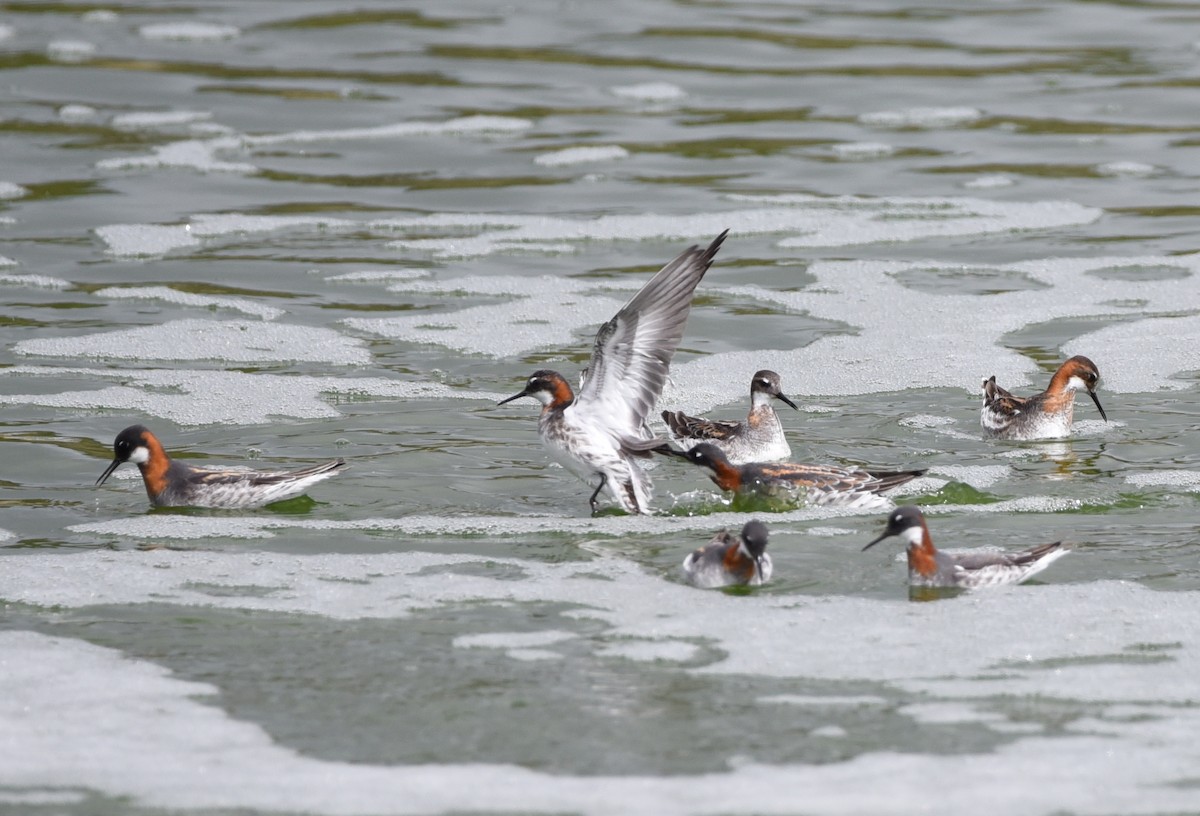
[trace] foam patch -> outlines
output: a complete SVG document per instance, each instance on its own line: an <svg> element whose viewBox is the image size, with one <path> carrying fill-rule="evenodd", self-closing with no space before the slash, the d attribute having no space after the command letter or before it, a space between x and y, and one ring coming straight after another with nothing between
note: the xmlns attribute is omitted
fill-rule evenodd
<svg viewBox="0 0 1200 816"><path fill-rule="evenodd" d="M158 325L71 337L30 339L18 342L13 350L18 354L27 356L188 361L212 360L230 363L265 362L318 362L347 365L361 365L370 362L370 355L361 341L324 328L239 321L217 321L189 319L173 321Z"/></svg>
<svg viewBox="0 0 1200 816"><path fill-rule="evenodd" d="M1182 317L1154 317L1116 324L1080 336L1063 345L1064 355L1082 354L1096 360L1101 372L1099 390L1103 404L1103 391L1109 390L1121 393L1187 389L1195 386L1195 373L1200 372L1200 317L1194 315ZM1156 304L1164 304L1173 290L1200 289L1194 276L1196 268L1186 265L1192 274L1174 281L1129 282L1128 289L1157 291ZM1179 309L1192 309L1195 298L1189 298L1179 305ZM1182 373L1193 374L1188 380L1178 379ZM1154 311L1155 305L1147 305L1146 311Z"/></svg>
<svg viewBox="0 0 1200 816"><path fill-rule="evenodd" d="M565 166L577 164L611 161L629 157L628 151L618 145L605 146L573 147L538 155L533 160L535 164L548 167Z"/></svg>
<svg viewBox="0 0 1200 816"><path fill-rule="evenodd" d="M143 25L138 28L139 35L146 39L208 42L235 38L241 35L240 28L230 25L196 22L173 22Z"/></svg>
<svg viewBox="0 0 1200 816"><path fill-rule="evenodd" d="M465 391L429 381L409 381L375 378L292 376L224 371L148 369L138 370L14 366L0 369L0 376L78 378L90 384L116 382L104 388L56 393L0 394L0 405L27 405L84 410L111 410L164 418L183 426L261 424L276 421L281 417L300 419L331 418L341 415L328 401L327 394L410 400L481 400L493 403L507 395L488 392Z"/></svg>
<svg viewBox="0 0 1200 816"><path fill-rule="evenodd" d="M208 309L220 309L233 311L267 320L273 320L285 314L285 310L264 305L242 298L203 295L178 291L164 286L154 287L106 287L96 291L95 296L108 299L128 299L157 301L175 305Z"/></svg>
<svg viewBox="0 0 1200 816"><path fill-rule="evenodd" d="M813 264L805 271L817 281L797 292L775 291L752 286L725 288L726 295L752 299L775 307L855 327L854 333L825 336L803 348L719 353L674 366L662 403L690 413L704 413L742 391L744 382L758 369L768 368L779 372L790 396L848 395L950 386L977 395L982 378L994 374L1004 387L1015 391L1044 389L1048 378L1028 357L1003 346L1004 337L1031 324L1066 318L1106 316L1129 319L1131 298L1139 301L1135 318L1145 311L1200 310L1200 288L1194 284L1200 261L1187 255L1169 258L1060 258L1006 265L997 269L1022 275L1045 285L988 295L985 305L977 294L929 293L903 284L903 276L928 264L881 261L831 262ZM1200 317L1150 319L1115 325L1065 344L1064 357L1081 352L1101 361L1101 389L1120 393L1158 389L1182 372L1200 369L1199 339ZM1179 276L1145 281L1095 275L1112 267L1158 269L1167 264L1187 271ZM923 313L933 298L940 318L927 331L915 332L899 315ZM1174 336L1182 340L1158 351L1148 348L1153 337ZM924 417L911 417L901 422L936 428ZM946 433L961 433L946 425Z"/></svg>
<svg viewBox="0 0 1200 816"><path fill-rule="evenodd" d="M864 124L890 128L917 128L928 129L950 127L977 121L983 117L982 111L969 107L915 107L907 109L866 113L859 116L859 121Z"/></svg>

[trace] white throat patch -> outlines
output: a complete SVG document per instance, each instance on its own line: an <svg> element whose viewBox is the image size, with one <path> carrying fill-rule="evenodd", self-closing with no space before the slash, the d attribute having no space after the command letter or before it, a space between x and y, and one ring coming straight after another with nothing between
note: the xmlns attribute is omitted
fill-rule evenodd
<svg viewBox="0 0 1200 816"><path fill-rule="evenodd" d="M149 461L150 453L147 447L143 446L137 446L132 452L128 460L129 461L135 464L143 464Z"/></svg>

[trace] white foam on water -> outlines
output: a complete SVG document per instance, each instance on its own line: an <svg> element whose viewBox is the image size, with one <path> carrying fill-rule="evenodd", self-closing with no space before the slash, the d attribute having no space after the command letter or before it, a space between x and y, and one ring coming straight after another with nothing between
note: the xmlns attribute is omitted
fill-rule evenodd
<svg viewBox="0 0 1200 816"><path fill-rule="evenodd" d="M463 648L520 649L551 645L576 638L575 633L553 630L544 630L539 632L498 632L455 637L452 641L452 647Z"/></svg>
<svg viewBox="0 0 1200 816"><path fill-rule="evenodd" d="M164 255L175 249L192 248L199 245L199 241L191 235L189 227L185 225L120 224L97 227L94 232L106 244L108 253L119 256L155 256Z"/></svg>
<svg viewBox="0 0 1200 816"><path fill-rule="evenodd" d="M1200 490L1200 471L1186 470L1158 470L1160 471L1130 473L1125 476L1126 482L1139 487L1158 486L1178 487L1193 491Z"/></svg>
<svg viewBox="0 0 1200 816"><path fill-rule="evenodd" d="M550 167L609 161L627 158L630 154L626 149L617 145L604 145L567 148L536 156L533 160L534 164Z"/></svg>
<svg viewBox="0 0 1200 816"><path fill-rule="evenodd" d="M96 167L109 170L127 170L169 168L190 169L202 172L257 173L259 168L252 163L222 160L218 154L230 152L241 152L254 147L291 143L402 138L416 136L498 134L514 132L530 128L534 124L527 120L498 116L466 116L442 122L404 122L376 127L319 131L298 131L287 133L260 135L240 135L216 123L191 121L191 129L197 132L218 134L217 138L187 140L152 147L151 155L102 159ZM300 219L306 223L316 223L318 219Z"/></svg>
<svg viewBox="0 0 1200 816"><path fill-rule="evenodd" d="M200 111L178 110L176 111L142 112L120 114L112 118L112 125L117 128L130 130L151 129L183 125L210 119L213 114L209 111Z"/></svg>
<svg viewBox="0 0 1200 816"><path fill-rule="evenodd" d="M983 112L976 108L960 106L958 107L917 107L899 110L880 111L861 114L857 119L864 124L892 128L913 128L934 129L966 124L980 120L983 116Z"/></svg>
<svg viewBox="0 0 1200 816"><path fill-rule="evenodd" d="M861 160L884 157L895 153L895 148L890 144L875 142L849 142L832 145L829 150L838 158L845 160Z"/></svg>
<svg viewBox="0 0 1200 816"><path fill-rule="evenodd" d="M810 736L821 738L840 739L847 737L848 733L845 729L840 726L834 725L825 725L809 731Z"/></svg>
<svg viewBox="0 0 1200 816"><path fill-rule="evenodd" d="M313 216L254 216L243 214L197 215L186 226L118 225L96 229L114 254L156 254L149 240L159 231L160 254L193 243L196 238L287 228L333 230L389 230L421 236L399 238L388 245L404 249L424 251L441 258L473 257L512 251L572 253L580 242L653 240L708 241L727 227L736 235L799 233L778 243L782 246L849 246L869 243L1050 228L1089 223L1099 217L1102 211L1067 202L1010 203L968 198L826 198L795 194L774 196L729 195L731 201L771 205L689 215L615 214L586 219L511 214L451 213L361 221ZM227 137L202 141L184 141L156 147L152 156L101 160L99 167L122 169L165 166L188 167L203 171L253 172L253 165L221 161L214 155L221 150L237 150L248 138ZM324 131L253 138L275 142L349 138L361 131ZM415 129L456 126L451 123L403 123ZM428 237L430 233L448 233L442 237Z"/></svg>
<svg viewBox="0 0 1200 816"><path fill-rule="evenodd" d="M516 133L533 128L533 122L526 119L503 116L471 115L439 122L433 121L414 121L393 123L376 127L287 132L283 133L241 137L248 146L264 146L288 143L303 143L319 141L336 141L390 139L421 136L492 134Z"/></svg>
<svg viewBox="0 0 1200 816"><path fill-rule="evenodd" d="M1007 719L1001 714L982 710L978 707L969 703L957 702L938 702L906 705L898 709L898 713L924 724L937 724L990 723L1003 721Z"/></svg>
<svg viewBox="0 0 1200 816"><path fill-rule="evenodd" d="M110 299L126 299L159 301L176 305L209 309L222 309L234 311L260 318L264 320L273 320L284 315L285 310L265 305L243 298L203 295L178 291L165 286L152 287L106 287L96 291L94 296Z"/></svg>
<svg viewBox="0 0 1200 816"><path fill-rule="evenodd" d="M613 657L642 662L686 662L694 660L700 649L693 643L675 640L636 640L608 644L597 650L597 654L608 657Z"/></svg>
<svg viewBox="0 0 1200 816"><path fill-rule="evenodd" d="M1004 345L1005 336L1033 324L1062 318L1112 316L1128 320L1130 299L1140 300L1144 312L1200 311L1200 286L1194 285L1200 259L1190 256L1136 258L1055 258L996 267L1043 283L1046 288L1007 291L987 296L986 305L977 294L932 294L902 284L904 273L927 268L930 264L894 261L819 262L806 268L817 281L799 291L778 291L749 286L720 289L726 296L746 298L819 319L848 324L852 333L825 336L799 349L724 352L674 365L662 398L663 404L690 413L705 413L727 402L730 389L763 367L778 371L792 396L848 395L946 387L977 393L981 379L995 373L998 383L1017 392L1044 388L1047 377L1030 359ZM1200 368L1200 317L1156 318L1114 325L1064 344L1064 356L1080 353L1103 360L1101 390L1120 393L1152 391L1181 381L1168 379ZM1186 269L1188 275L1150 280L1129 280L1093 274L1113 267L1158 269L1166 265ZM924 313L935 305L940 319L926 331L916 332L899 315ZM914 423L944 422L919 416L902 419L900 423ZM1154 337L1173 337L1171 344L1154 344Z"/></svg>
<svg viewBox="0 0 1200 816"><path fill-rule="evenodd" d="M1104 176L1123 177L1147 177L1160 174L1161 170L1153 165L1132 161L1116 161L1099 165L1095 168L1097 173Z"/></svg>
<svg viewBox="0 0 1200 816"><path fill-rule="evenodd" d="M73 284L69 281L44 275L28 274L15 275L7 274L0 274L0 285L15 286L39 289L60 290L70 288ZM0 257L0 267L15 265L15 261L5 264L9 259Z"/></svg>
<svg viewBox="0 0 1200 816"><path fill-rule="evenodd" d="M122 539L195 540L210 538L266 538L292 530L391 532L411 537L433 535L460 536L526 537L547 534L577 533L591 537L618 538L631 534L681 535L681 557L721 528L738 529L751 519L762 518L761 514L723 513L718 516L620 516L593 518L576 518L548 515L510 516L436 516L416 514L392 518L369 518L348 520L246 517L143 516L121 520L80 523L67 528L72 532L111 536ZM934 505L927 508L927 513L1051 513L1078 510L1085 502L1048 496L1030 496L983 505ZM859 508L844 506L806 506L769 515L768 522L773 526L787 523L879 514L880 508L874 505ZM10 399L0 395L0 404Z"/></svg>
<svg viewBox="0 0 1200 816"><path fill-rule="evenodd" d="M16 534L6 529L0 528L0 543L5 542L13 541L17 538Z"/></svg>
<svg viewBox="0 0 1200 816"><path fill-rule="evenodd" d="M97 117L98 113L97 109L91 106L80 104L68 104L60 107L57 112L59 118L65 121L85 121Z"/></svg>
<svg viewBox="0 0 1200 816"><path fill-rule="evenodd" d="M258 172L258 167L250 163L223 161L216 156L219 152L241 149L241 141L235 137L223 136L218 138L195 140L185 140L152 147L152 155L146 156L109 158L100 160L96 166L101 169L124 170L174 168L195 170L199 172L222 172L247 174ZM154 229L154 225L141 225L148 229Z"/></svg>
<svg viewBox="0 0 1200 816"><path fill-rule="evenodd" d="M664 102L681 99L687 96L686 92L678 86L668 82L646 82L630 85L610 87L610 91L616 96L644 101Z"/></svg>
<svg viewBox="0 0 1200 816"><path fill-rule="evenodd" d="M726 772L658 776L577 776L496 764L388 766L318 760L276 744L258 725L235 719L216 706L221 690L209 684L180 680L158 665L79 641L17 631L0 632L0 719L6 723L0 785L21 790L90 789L149 808L293 810L322 814L434 813L452 811L608 814L795 813L795 790L805 790L805 810L817 814L912 813L915 779L970 779L939 791L935 812L999 814L1064 810L1084 814L1178 812L1194 806L1194 790L1180 781L1195 778L1195 734L1200 725L1192 680L1200 669L1200 637L1182 622L1200 617L1200 592L1159 593L1121 582L1008 587L933 603L857 598L702 593L653 576L617 559L555 564L428 553L340 556L160 551L92 552L69 556L37 554L11 559L0 576L0 596L10 601L77 608L106 603L113 594L160 604L186 604L189 597L216 607L321 613L326 610L399 618L416 608L486 601L568 603L604 629L594 648L644 641L653 648L707 642L726 656L690 672L872 683L924 698L903 710L921 722L995 726L1020 725L990 711L997 695L1035 698L1098 711L1051 735L1028 733L979 753L870 752L844 761L771 765L739 760ZM517 565L532 576L524 581L422 574L431 567L498 561ZM202 591L204 587L271 587L264 596ZM1149 644L1169 645L1155 661L1134 660ZM1006 638L962 637L962 632L1006 631ZM860 620L877 622L865 642ZM1072 773L1062 773L1063 756L1071 757Z"/></svg>
<svg viewBox="0 0 1200 816"><path fill-rule="evenodd" d="M61 805L82 804L87 798L86 794L81 791L35 790L26 791L0 791L0 804L24 805L29 806Z"/></svg>
<svg viewBox="0 0 1200 816"><path fill-rule="evenodd" d="M1060 227L1092 222L1099 217L1099 211L1069 202L1059 201L1025 202L1018 203L967 198L922 199L914 198L881 199L878 212L861 211L852 215L842 214L832 218L826 215L812 219L811 227L802 235L781 240L778 245L784 247L842 246L889 241L907 241L936 236L950 237ZM807 196L782 195L758 197L783 203L791 201L807 206ZM844 197L846 201L857 208L854 197Z"/></svg>
<svg viewBox="0 0 1200 816"><path fill-rule="evenodd" d="M170 23L158 23L143 25L138 28L138 32L141 37L152 40L170 40L206 42L236 38L241 35L241 30L236 26L221 24L197 22L172 22Z"/></svg>
<svg viewBox="0 0 1200 816"><path fill-rule="evenodd" d="M105 9L94 9L83 14L80 19L86 22L99 23L110 23L118 21L120 18L116 12Z"/></svg>
<svg viewBox="0 0 1200 816"><path fill-rule="evenodd" d="M342 365L364 365L372 359L363 342L326 328L257 322L184 319L156 325L67 337L29 339L17 343L12 350L18 355L78 358L190 361L210 360L231 363L264 362L318 362Z"/></svg>
<svg viewBox="0 0 1200 816"><path fill-rule="evenodd" d="M587 219L478 214L444 214L376 222L402 230L414 230L424 234L435 228L452 230L454 235L446 238L402 238L392 243L398 247L428 251L439 257L470 257L518 247L534 250L548 243L606 240L708 240L728 227L734 235L799 233L778 243L782 246L853 246L883 241L916 240L933 236L972 235L1083 224L1097 220L1102 211L1068 202L999 202L968 198L864 198L849 196L828 198L799 194L759 196L735 194L727 196L730 201L771 205L687 215L616 214ZM484 227L470 238L462 235L463 229Z"/></svg>
<svg viewBox="0 0 1200 816"><path fill-rule="evenodd" d="M535 278L494 276L462 278L443 282L420 280L400 281L388 287L390 291L446 294L508 295L503 303L475 306L447 313L403 315L385 318L349 318L341 321L351 328L400 341L450 347L461 352L501 358L517 356L539 348L576 345L580 329L599 327L621 308L624 302L609 297L583 294L595 283L570 278L546 276Z"/></svg>
<svg viewBox="0 0 1200 816"><path fill-rule="evenodd" d="M963 183L964 187L970 189L993 189L1011 186L1016 183L1015 179L1010 176L1003 174L986 174L969 180Z"/></svg>
<svg viewBox="0 0 1200 816"><path fill-rule="evenodd" d="M1187 389L1194 386L1194 380L1181 380L1177 377L1182 373L1200 372L1200 316L1193 315L1182 317L1154 317L1112 325L1080 336L1063 345L1065 355L1083 354L1097 361L1101 371L1100 391L1102 404L1104 389L1121 393ZM1200 289L1194 276L1189 276L1176 281L1184 288ZM1190 301L1178 303L1176 311L1195 308ZM1154 281L1141 284L1148 288L1157 288L1168 281ZM1131 284L1130 290L1140 287Z"/></svg>
<svg viewBox="0 0 1200 816"><path fill-rule="evenodd" d="M823 527L813 527L809 528L805 531L807 535L819 537L831 537L851 535L857 534L857 531L846 528L832 527L827 526Z"/></svg>
<svg viewBox="0 0 1200 816"><path fill-rule="evenodd" d="M93 384L114 381L120 384L97 389L56 393L0 394L0 405L29 405L86 410L115 410L165 418L185 427L219 424L244 425L277 422L281 417L300 419L335 418L341 413L328 402L327 394L407 400L481 400L493 403L507 395L489 392L465 391L427 380L411 381L371 378L296 376L220 371L149 369L133 370L15 366L0 369L0 376L79 378Z"/></svg>
<svg viewBox="0 0 1200 816"><path fill-rule="evenodd" d="M381 270L365 270L335 275L326 278L326 282L337 283L389 283L397 281L408 281L430 277L430 271L422 269L385 269Z"/></svg>
<svg viewBox="0 0 1200 816"><path fill-rule="evenodd" d="M47 54L50 59L62 62L81 62L92 56L97 51L97 46L91 42L75 40L56 40L50 42L46 47Z"/></svg>
<svg viewBox="0 0 1200 816"><path fill-rule="evenodd" d="M792 705L806 707L878 707L890 704L886 698L871 695L825 696L788 694L760 696L756 701L765 704L775 704Z"/></svg>
<svg viewBox="0 0 1200 816"><path fill-rule="evenodd" d="M948 477L952 480L967 484L977 489L985 489L1009 478L1014 471L1009 465L987 465L965 466L942 465L930 468L930 472Z"/></svg>
<svg viewBox="0 0 1200 816"><path fill-rule="evenodd" d="M0 200L10 200L24 197L29 193L28 189L18 184L8 181L0 181Z"/></svg>

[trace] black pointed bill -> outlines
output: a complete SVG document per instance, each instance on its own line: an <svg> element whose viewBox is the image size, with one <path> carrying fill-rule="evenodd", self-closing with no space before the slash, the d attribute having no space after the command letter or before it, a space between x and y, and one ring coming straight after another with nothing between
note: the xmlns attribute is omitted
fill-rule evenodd
<svg viewBox="0 0 1200 816"><path fill-rule="evenodd" d="M101 486L109 477L124 461L120 459L114 459L95 484L95 486Z"/></svg>
<svg viewBox="0 0 1200 816"><path fill-rule="evenodd" d="M797 405L790 399L782 393L778 393L776 396L777 398L795 410L799 410Z"/></svg>
<svg viewBox="0 0 1200 816"><path fill-rule="evenodd" d="M507 398L498 402L497 405L503 405L510 402L515 400L529 395L527 388L521 392Z"/></svg>
<svg viewBox="0 0 1200 816"><path fill-rule="evenodd" d="M867 544L862 549L864 552L876 544L895 534L888 529L878 537Z"/></svg>
<svg viewBox="0 0 1200 816"><path fill-rule="evenodd" d="M1105 422L1108 422L1107 417L1105 412L1101 405L1095 392L1089 389L1088 393L1092 400L1095 404L1098 410Z"/></svg>

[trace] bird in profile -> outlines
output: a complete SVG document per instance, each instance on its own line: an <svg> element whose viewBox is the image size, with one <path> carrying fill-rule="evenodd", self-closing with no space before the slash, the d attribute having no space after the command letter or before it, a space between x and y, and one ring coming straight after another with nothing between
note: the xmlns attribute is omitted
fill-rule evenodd
<svg viewBox="0 0 1200 816"><path fill-rule="evenodd" d="M154 506L186 506L222 509L240 509L251 508L297 496L313 484L334 475L347 465L341 458L300 470L277 472L202 468L171 459L155 435L144 426L134 425L121 430L114 442L114 459L97 481L96 486L101 486L122 463L131 462L137 465L141 473L149 499Z"/></svg>
<svg viewBox="0 0 1200 816"><path fill-rule="evenodd" d="M1073 418L1075 392L1081 389L1086 390L1105 421L1107 416L1095 392L1100 374L1094 362L1083 356L1073 356L1065 361L1054 374L1046 390L1028 398L1017 397L996 384L994 375L982 382L983 400L981 411L981 425L986 436L1021 441L1062 438L1070 435Z"/></svg>
<svg viewBox="0 0 1200 816"><path fill-rule="evenodd" d="M766 552L768 533L766 525L755 519L744 524L740 537L725 530L718 532L710 543L688 554L683 561L682 568L685 579L695 586L702 588L712 588L737 585L761 585L770 579L774 568L771 559Z"/></svg>
<svg viewBox="0 0 1200 816"><path fill-rule="evenodd" d="M767 462L787 459L792 454L782 426L771 400L778 399L795 410L799 408L782 392L780 376L772 370L760 370L753 375L750 385L751 407L745 421L717 421L692 417L680 411L662 411L662 417L676 442L686 449L704 442L711 443L723 451L731 463L738 465L753 462Z"/></svg>
<svg viewBox="0 0 1200 816"><path fill-rule="evenodd" d="M1038 573L1069 551L1060 541L1017 552L978 551L965 553L946 553L935 548L922 513L916 506L904 506L895 509L889 516L884 532L864 547L864 551L887 538L899 535L906 543L910 587L950 587L973 588L1020 583Z"/></svg>
<svg viewBox="0 0 1200 816"><path fill-rule="evenodd" d="M543 403L538 425L540 437L554 457L586 481L598 474L599 482L589 499L593 513L598 511L597 496L606 486L611 497L628 514L649 514L652 482L634 459L649 457L650 451L666 443L651 434L645 422L661 393L672 358L681 341L695 288L706 273L729 230L721 233L707 248L689 247L655 274L617 314L600 328L577 395L560 373L545 369L533 372L522 391L498 404L530 396Z"/></svg>
<svg viewBox="0 0 1200 816"><path fill-rule="evenodd" d="M880 494L908 482L925 473L924 469L892 472L868 471L831 466L791 463L752 463L734 466L719 448L709 443L702 443L685 451L659 448L656 452L684 458L708 470L712 480L721 490L738 493L752 492L773 494L784 493L804 498L809 504L826 506L835 505L861 508L888 505L888 500Z"/></svg>

